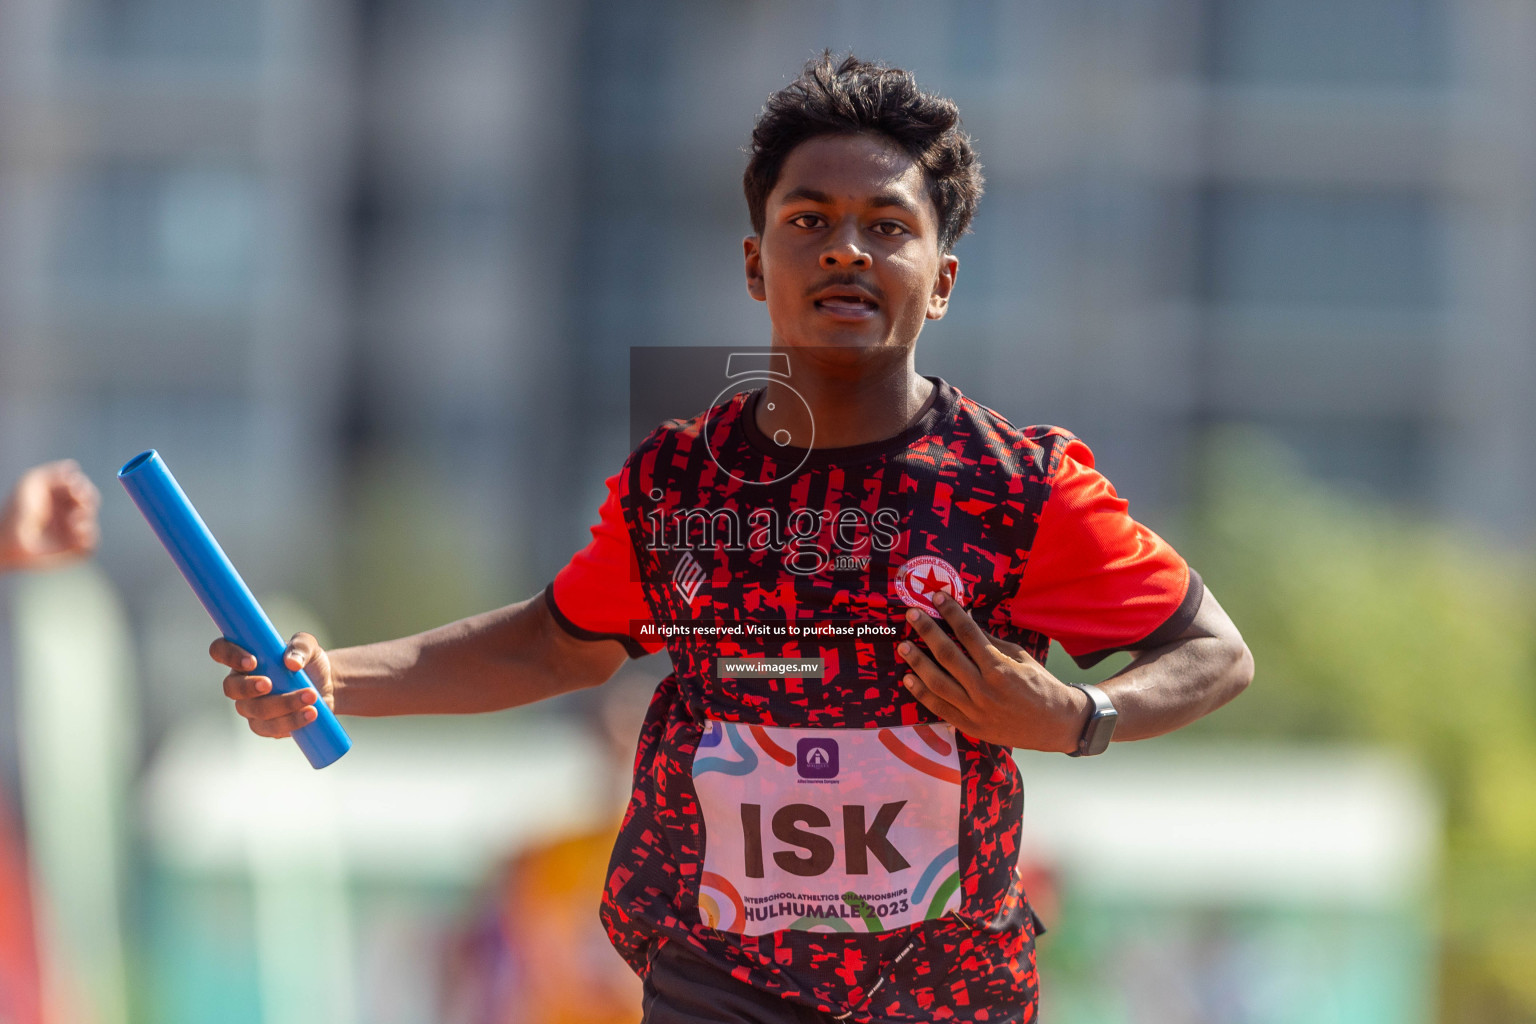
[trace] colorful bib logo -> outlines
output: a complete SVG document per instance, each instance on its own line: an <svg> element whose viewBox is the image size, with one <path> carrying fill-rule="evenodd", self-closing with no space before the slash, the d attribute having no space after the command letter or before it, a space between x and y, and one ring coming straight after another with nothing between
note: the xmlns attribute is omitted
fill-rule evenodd
<svg viewBox="0 0 1536 1024"><path fill-rule="evenodd" d="M937 611L932 603L932 595L940 591L964 605L965 599L964 585L958 571L946 561L934 556L919 556L909 560L900 567L895 580L895 589L902 600L909 606L915 606L936 615Z"/></svg>
<svg viewBox="0 0 1536 1024"><path fill-rule="evenodd" d="M801 779L816 780L828 780L837 778L839 768L839 758L837 741L826 738L805 738L799 740L797 746L797 773Z"/></svg>

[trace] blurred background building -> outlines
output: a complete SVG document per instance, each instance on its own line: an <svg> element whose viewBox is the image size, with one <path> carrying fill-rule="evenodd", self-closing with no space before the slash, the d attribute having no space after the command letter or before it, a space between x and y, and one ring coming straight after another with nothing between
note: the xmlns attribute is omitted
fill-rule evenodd
<svg viewBox="0 0 1536 1024"><path fill-rule="evenodd" d="M256 591L293 595L291 630L322 622L341 644L409 632L536 592L584 540L606 476L626 455L629 351L633 346L762 344L767 316L745 295L740 267L742 148L760 103L823 46L897 63L958 102L989 179L948 319L924 331L918 365L1019 422L1060 422L1081 434L1141 517L1208 557L1215 591L1256 598L1228 604L1259 652L1260 681L1324 687L1327 670L1279 653L1314 641L1314 625L1269 626L1257 565L1297 565L1253 556L1209 513L1234 478L1209 448L1236 424L1272 441L1294 479L1266 509L1322 486L1309 510L1325 534L1363 508L1354 553L1383 535L1401 543L1360 570L1374 579L1445 541L1507 570L1536 537L1536 343L1536 8L1520 0L834 0L741 4L592 0L0 0L0 478L49 457L77 456L105 492L102 566L126 608L139 684L130 719L129 942L152 933L155 909L196 903L160 863L241 863L165 857L148 811L206 715L228 715L204 654L209 626L111 478L140 449L159 447ZM1464 987L1439 995L1435 951L1409 951L1401 964L1430 963L1413 984L1444 1020L1536 1020L1536 995L1475 949L1448 968ZM1424 756L1454 849L1475 848L1516 873L1536 847L1529 828L1478 823L1508 790L1457 797L1458 768ZM0 620L0 778L22 792L12 631ZM1414 754L1431 733L1361 732L1297 711L1294 738L1365 739ZM1497 634L1504 683L1527 730L1532 662L1526 645ZM1526 590L1498 576L1496 592L1514 629L1532 624ZM1485 768L1529 796L1532 759L1519 750ZM1407 889L1400 897L1482 908L1497 897ZM130 996L140 1019L169 1021L163 988ZM1455 595L1432 578L1426 606L1461 624ZM1230 1002L1208 1021L1285 1020ZM201 890L212 906L256 913L230 890ZM1232 514L1255 531L1294 523ZM1392 647L1390 629L1359 644Z"/></svg>

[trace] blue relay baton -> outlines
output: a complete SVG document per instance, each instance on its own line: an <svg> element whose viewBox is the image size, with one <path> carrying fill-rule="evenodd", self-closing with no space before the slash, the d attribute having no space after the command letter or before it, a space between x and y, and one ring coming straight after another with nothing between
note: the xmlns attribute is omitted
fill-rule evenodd
<svg viewBox="0 0 1536 1024"><path fill-rule="evenodd" d="M283 659L287 647L155 449L136 455L122 467L117 476L225 638L254 655L258 663L255 672L271 679L274 694L290 693L302 687L314 688L305 674L287 669ZM334 762L350 749L351 741L323 699L314 703L318 719L291 734L313 767L322 768Z"/></svg>

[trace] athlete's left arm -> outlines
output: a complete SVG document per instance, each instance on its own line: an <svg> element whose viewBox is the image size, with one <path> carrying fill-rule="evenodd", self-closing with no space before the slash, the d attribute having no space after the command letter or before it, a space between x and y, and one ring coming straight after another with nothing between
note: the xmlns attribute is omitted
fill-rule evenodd
<svg viewBox="0 0 1536 1024"><path fill-rule="evenodd" d="M1074 752L1093 705L1082 689L1062 683L1020 647L985 633L959 604L942 596L934 603L960 642L958 646L930 616L914 608L908 616L929 652L904 641L897 650L912 670L903 679L913 694L930 709L971 737L1013 747ZM1161 735L1187 725L1233 699L1251 682L1254 668L1252 656L1236 627L1207 588L1192 622L1176 640L1161 646L1138 651L1128 667L1100 684L1119 713L1114 740L1132 740Z"/></svg>

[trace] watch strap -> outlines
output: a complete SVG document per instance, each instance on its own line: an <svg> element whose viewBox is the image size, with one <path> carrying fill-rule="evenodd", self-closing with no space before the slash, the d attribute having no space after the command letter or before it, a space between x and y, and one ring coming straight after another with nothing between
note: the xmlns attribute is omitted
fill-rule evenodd
<svg viewBox="0 0 1536 1024"><path fill-rule="evenodd" d="M1107 749L1113 735L1118 713L1108 695L1098 685L1085 683L1072 683L1088 695L1094 706L1080 736L1077 749L1069 754L1074 757L1098 755Z"/></svg>

